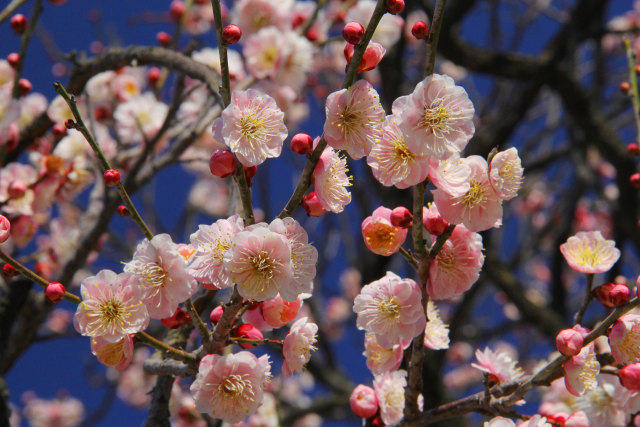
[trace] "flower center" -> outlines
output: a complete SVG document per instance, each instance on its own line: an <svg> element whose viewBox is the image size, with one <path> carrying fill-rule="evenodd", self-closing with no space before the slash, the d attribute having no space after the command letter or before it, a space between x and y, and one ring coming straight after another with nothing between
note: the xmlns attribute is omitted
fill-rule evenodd
<svg viewBox="0 0 640 427"><path fill-rule="evenodd" d="M338 120L337 127L341 128L343 133L350 133L355 132L358 128L362 127L365 121L362 117L362 112L358 113L359 112L353 110L352 106L345 106L341 113L338 113Z"/></svg>
<svg viewBox="0 0 640 427"><path fill-rule="evenodd" d="M378 310L381 315L388 319L393 319L395 320L399 318L400 314L400 307L395 296L387 300L383 300L378 303Z"/></svg>
<svg viewBox="0 0 640 427"><path fill-rule="evenodd" d="M464 204L469 208L473 208L479 205L482 205L486 198L485 189L479 182L475 180L470 180L470 188L468 192L464 195L462 199Z"/></svg>
<svg viewBox="0 0 640 427"><path fill-rule="evenodd" d="M439 133L450 133L451 128L448 124L449 114L448 110L442 105L442 100L438 100L424 109L423 117L419 123L419 126L429 128L434 134Z"/></svg>
<svg viewBox="0 0 640 427"><path fill-rule="evenodd" d="M113 323L121 319L123 312L121 303L116 301L111 300L103 303L100 309L101 316L109 323Z"/></svg>
<svg viewBox="0 0 640 427"><path fill-rule="evenodd" d="M253 401L254 394L252 385L250 381L244 379L242 375L231 375L227 377L219 384L218 389L222 394L225 399L235 399L242 395L247 399Z"/></svg>
<svg viewBox="0 0 640 427"><path fill-rule="evenodd" d="M640 354L640 325L636 324L631 329L625 336L623 340L617 346L619 350L622 354L625 359L625 362L630 363L635 362L638 358Z"/></svg>
<svg viewBox="0 0 640 427"><path fill-rule="evenodd" d="M240 121L240 131L242 135L248 139L253 149L255 150L254 141L263 139L264 137L265 119L256 117L255 113L249 113L242 117Z"/></svg>
<svg viewBox="0 0 640 427"><path fill-rule="evenodd" d="M142 279L147 286L153 288L161 288L165 286L168 276L165 269L159 265L155 263L148 263L143 265L141 269L139 274Z"/></svg>
<svg viewBox="0 0 640 427"><path fill-rule="evenodd" d="M405 142L401 139L397 139L392 142L394 146L394 153L397 160L405 164L409 161L414 159L415 155L411 152Z"/></svg>
<svg viewBox="0 0 640 427"><path fill-rule="evenodd" d="M222 262L225 254L230 247L230 242L220 239L209 244L209 251L212 258L220 262Z"/></svg>
<svg viewBox="0 0 640 427"><path fill-rule="evenodd" d="M263 280L268 280L272 279L274 275L279 271L279 268L282 264L278 261L270 257L268 253L264 251L262 251L248 259L254 271L257 275L261 276Z"/></svg>
<svg viewBox="0 0 640 427"><path fill-rule="evenodd" d="M378 223L372 225L371 229L367 233L366 239L372 247L376 248L385 247L392 245L396 234L396 231L394 227L382 223Z"/></svg>

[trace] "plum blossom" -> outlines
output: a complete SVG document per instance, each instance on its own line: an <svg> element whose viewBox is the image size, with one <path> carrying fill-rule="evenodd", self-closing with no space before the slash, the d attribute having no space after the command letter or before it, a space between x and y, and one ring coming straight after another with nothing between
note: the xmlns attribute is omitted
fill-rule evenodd
<svg viewBox="0 0 640 427"><path fill-rule="evenodd" d="M375 68L380 62L386 53L386 49L381 44L374 42L370 42L365 51L357 69L358 72L369 71ZM348 64L350 64L355 51L354 45L347 43L344 49L344 54Z"/></svg>
<svg viewBox="0 0 640 427"><path fill-rule="evenodd" d="M489 379L494 382L501 384L515 381L521 378L524 374L521 368L517 366L517 361L513 360L506 352L500 351L495 352L487 347L484 351L476 350L475 355L478 363L472 363L471 366L489 375Z"/></svg>
<svg viewBox="0 0 640 427"><path fill-rule="evenodd" d="M621 386L617 377L613 375L598 375L596 381L598 385L588 389L581 396L577 398L572 406L575 410L582 411L585 413L591 427L627 427L630 416L628 414L637 412L640 408L637 407L637 394L633 394ZM565 426L571 426L568 422Z"/></svg>
<svg viewBox="0 0 640 427"><path fill-rule="evenodd" d="M274 78L283 64L289 53L285 35L280 30L273 26L269 26L261 29L253 35L249 36L243 46L243 53L246 59L246 63L249 73L257 79Z"/></svg>
<svg viewBox="0 0 640 427"><path fill-rule="evenodd" d="M188 271L191 276L204 283L203 287L207 289L223 289L232 286L232 282L228 272L224 267L223 262L225 253L230 249L234 236L244 228L243 220L237 214L227 219L221 219L210 225L200 225L197 232L191 234L190 241L195 249L195 253L190 259Z"/></svg>
<svg viewBox="0 0 640 427"><path fill-rule="evenodd" d="M99 336L93 337L91 340L91 351L97 358L100 362L107 366L113 366L118 370L122 370L126 368L133 358L134 348L133 340L131 335L127 335L117 342L110 342Z"/></svg>
<svg viewBox="0 0 640 427"><path fill-rule="evenodd" d="M170 317L177 309L178 305L190 297L197 289L197 282L187 274L185 258L180 254L178 245L174 243L168 234L157 234L150 241L145 238L137 247L132 260L124 266L124 271L136 275L144 292L144 301L151 318L160 319Z"/></svg>
<svg viewBox="0 0 640 427"><path fill-rule="evenodd" d="M376 339L376 335L368 331L365 335L365 339L364 343L365 347L363 354L366 358L366 363L368 368L374 375L378 375L398 369L402 361L405 347L409 344L409 341L404 341L400 344L396 344L390 348L384 348L379 345Z"/></svg>
<svg viewBox="0 0 640 427"><path fill-rule="evenodd" d="M372 214L363 221L361 227L364 241L368 249L379 255L389 256L398 251L400 246L405 242L408 231L407 228L394 227L391 223L391 209L381 206L380 205Z"/></svg>
<svg viewBox="0 0 640 427"><path fill-rule="evenodd" d="M233 14L233 20L242 30L244 35L251 35L266 27L274 26L281 30L285 30L290 29L290 21L289 16L294 3L293 0L286 0L276 3L269 0L241 0L234 3Z"/></svg>
<svg viewBox="0 0 640 427"><path fill-rule="evenodd" d="M351 186L351 178L347 174L348 170L345 158L341 156L334 150L330 147L326 147L321 155L313 173L313 179L316 197L324 209L335 213L339 213L343 211L345 206L351 202L351 194L347 191L346 187Z"/></svg>
<svg viewBox="0 0 640 427"><path fill-rule="evenodd" d="M375 334L378 344L384 348L391 348L403 340L411 340L422 332L426 325L425 313L421 303L421 292L416 283L410 279L403 279L390 271L384 277L363 287L360 294L355 298L353 310L357 315L357 328Z"/></svg>
<svg viewBox="0 0 640 427"><path fill-rule="evenodd" d="M609 344L611 347L611 352L618 364L626 364L640 362L640 315L632 314L627 314L620 317L612 327L609 333Z"/></svg>
<svg viewBox="0 0 640 427"><path fill-rule="evenodd" d="M9 219L2 215L0 215L0 243L2 243L8 240L10 236L11 225Z"/></svg>
<svg viewBox="0 0 640 427"><path fill-rule="evenodd" d="M298 297L294 302L285 301L279 294L274 298L263 302L260 307L263 319L270 327L278 328L283 326L295 319L302 305L302 298Z"/></svg>
<svg viewBox="0 0 640 427"><path fill-rule="evenodd" d="M194 397L196 409L200 412L209 414L214 417L230 423L241 422L248 416L256 412L263 399L264 388L270 377L270 369L268 355L264 355L259 358L247 351L240 352L223 356L212 354L207 355L201 360L196 378L190 388Z"/></svg>
<svg viewBox="0 0 640 427"><path fill-rule="evenodd" d="M457 197L464 196L470 189L471 168L465 158L460 158L459 154L454 154L444 160L438 160L434 158L430 158L429 163L430 167L429 172L429 176L431 181L438 189L442 190L448 194Z"/></svg>
<svg viewBox="0 0 640 427"><path fill-rule="evenodd" d="M382 133L382 125L385 118L385 114L380 103L378 94L368 81L360 80L350 87L330 94L326 101L326 120L324 126L324 136L328 145L336 149L346 150L353 159L359 159L369 154L374 144L380 140Z"/></svg>
<svg viewBox="0 0 640 427"><path fill-rule="evenodd" d="M504 417L498 416L499 417L495 417L488 421L484 422L483 427L516 427L516 423L509 419Z"/></svg>
<svg viewBox="0 0 640 427"><path fill-rule="evenodd" d="M74 317L74 326L81 335L95 337L101 337L110 342L117 342L129 334L134 334L145 329L149 322L149 315L143 301L143 291L136 276L129 273L117 274L109 270L101 270L97 275L85 278L81 283L81 294L83 301L79 304Z"/></svg>
<svg viewBox="0 0 640 427"><path fill-rule="evenodd" d="M291 375L296 372L301 372L305 365L310 359L311 355L311 351L315 351L316 335L318 327L315 323L309 322L307 317L303 317L295 322L292 326L283 343L283 356L284 362L282 368L283 376Z"/></svg>
<svg viewBox="0 0 640 427"><path fill-rule="evenodd" d="M378 399L380 410L380 415L385 425L393 425L399 423L403 418L403 414L405 403L404 390L407 384L406 379L407 373L404 369L385 373L374 378L373 384L376 395Z"/></svg>
<svg viewBox="0 0 640 427"><path fill-rule="evenodd" d="M35 193L31 185L34 184L37 178L37 173L33 166L16 162L12 162L0 169L0 210L9 215L21 215L30 216L34 214L33 206L35 199ZM24 191L19 195L11 194L10 187L14 184L18 182Z"/></svg>
<svg viewBox="0 0 640 427"><path fill-rule="evenodd" d="M125 143L133 143L151 139L160 129L165 119L168 109L167 105L157 100L151 91L133 97L127 101L118 105L113 114L117 134L121 141Z"/></svg>
<svg viewBox="0 0 640 427"><path fill-rule="evenodd" d="M600 231L594 231L586 232L582 231L573 236L569 237L567 241L560 246L560 250L571 268L582 273L593 274L601 273L607 271L616 263L620 256L620 252L615 246L615 241L609 240L605 240Z"/></svg>
<svg viewBox="0 0 640 427"><path fill-rule="evenodd" d="M85 415L85 410L82 402L74 397L68 396L62 396L49 400L38 398L33 394L29 394L24 397L25 402L24 415L31 427L72 427L80 425Z"/></svg>
<svg viewBox="0 0 640 427"><path fill-rule="evenodd" d="M564 363L563 368L565 375L565 386L570 393L576 396L582 395L586 390L590 390L597 386L597 376L600 371L600 365L596 358L593 343L582 348L579 354L570 358Z"/></svg>
<svg viewBox="0 0 640 427"><path fill-rule="evenodd" d="M249 89L245 91L237 90L233 91L230 104L226 107L219 118L215 120L213 125L214 137L217 141L225 143L238 158L243 165L248 167L261 164L268 158L278 157L281 153L283 142L287 136L287 129L284 123L284 114L278 107L272 97L254 89Z"/></svg>
<svg viewBox="0 0 640 427"><path fill-rule="evenodd" d="M440 317L438 309L433 301L429 299L427 306L427 318L428 318L425 330L424 341L425 347L435 350L448 349L449 347L449 330L448 325L445 324Z"/></svg>
<svg viewBox="0 0 640 427"><path fill-rule="evenodd" d="M192 54L193 59L206 65L212 68L221 74L221 69L219 52L217 48L203 48L203 49L196 51ZM230 79L239 80L245 79L246 75L241 54L239 52L230 49L227 52Z"/></svg>
<svg viewBox="0 0 640 427"><path fill-rule="evenodd" d="M422 141L426 146L432 156L440 160L445 159L456 153L460 153L465 147L475 132L475 127L473 123L474 108L465 90L456 84L450 76L434 74L417 84L412 94L398 98L393 102L392 109L393 114L398 118L398 125L405 133L407 139Z"/></svg>
<svg viewBox="0 0 640 427"><path fill-rule="evenodd" d="M360 384L353 391L350 397L350 406L355 415L362 418L368 418L374 416L378 409L378 399L373 389L367 386Z"/></svg>
<svg viewBox="0 0 640 427"><path fill-rule="evenodd" d="M498 152L491 160L488 170L489 180L494 190L499 197L504 200L510 200L516 196L523 180L523 170L517 149L513 147L505 151Z"/></svg>

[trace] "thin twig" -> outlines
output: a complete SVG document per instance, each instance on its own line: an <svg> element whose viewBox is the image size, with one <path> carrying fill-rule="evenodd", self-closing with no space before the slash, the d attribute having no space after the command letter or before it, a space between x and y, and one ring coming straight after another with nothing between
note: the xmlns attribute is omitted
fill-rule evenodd
<svg viewBox="0 0 640 427"><path fill-rule="evenodd" d="M587 274L587 280L585 292L585 296L582 304L579 310L576 314L574 320L575 324L581 324L583 320L584 315L593 297L592 292L592 288L594 280L595 274Z"/></svg>
<svg viewBox="0 0 640 427"><path fill-rule="evenodd" d="M630 44L630 41L626 36L623 41L626 53L629 72L629 80L631 87L631 99L633 106L634 114L634 118L636 126L636 141L640 143L640 102L637 78L637 74L635 70L636 63L635 58L635 54Z"/></svg>
<svg viewBox="0 0 640 427"><path fill-rule="evenodd" d="M39 17L43 9L42 4L42 0L36 0L33 10L28 23L28 26L21 36L20 43L19 60L15 67L14 80L13 82L12 97L17 100L21 95L18 83L22 75L22 72L28 47Z"/></svg>

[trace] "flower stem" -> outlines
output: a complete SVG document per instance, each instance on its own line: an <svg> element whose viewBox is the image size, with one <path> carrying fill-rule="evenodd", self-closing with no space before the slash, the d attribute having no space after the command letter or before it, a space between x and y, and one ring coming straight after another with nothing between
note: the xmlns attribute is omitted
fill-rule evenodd
<svg viewBox="0 0 640 427"><path fill-rule="evenodd" d="M211 332L201 318L198 313L191 300L192 299L187 299L184 304L187 311L191 317L193 323L196 327L200 333L202 338L203 342L208 342L211 336Z"/></svg>
<svg viewBox="0 0 640 427"><path fill-rule="evenodd" d="M574 320L575 324L581 324L583 320L584 315L593 297L592 292L592 288L594 280L595 274L587 274L587 281L584 300L582 305L579 310L576 314Z"/></svg>
<svg viewBox="0 0 640 427"><path fill-rule="evenodd" d="M637 79L637 75L635 69L636 62L635 61L635 54L631 47L629 39L625 37L623 43L626 51L629 73L629 82L631 86L631 99L633 106L635 123L637 131L636 136L636 142L640 144L640 100Z"/></svg>
<svg viewBox="0 0 640 427"><path fill-rule="evenodd" d="M171 346L163 342L144 332L139 332L135 334L138 339L142 342L156 349L164 352L170 357L176 360L179 360L188 363L195 363L197 358L193 355L184 351Z"/></svg>

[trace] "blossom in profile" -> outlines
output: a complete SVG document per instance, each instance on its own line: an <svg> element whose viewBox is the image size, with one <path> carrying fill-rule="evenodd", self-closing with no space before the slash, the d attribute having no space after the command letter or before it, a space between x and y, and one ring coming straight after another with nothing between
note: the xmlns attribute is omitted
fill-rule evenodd
<svg viewBox="0 0 640 427"><path fill-rule="evenodd" d="M407 141L397 124L394 116L387 116L382 131L381 139L374 144L367 157L367 164L371 167L374 177L385 186L394 186L403 189L423 181L429 173L429 159L423 144Z"/></svg>
<svg viewBox="0 0 640 427"><path fill-rule="evenodd" d="M381 139L382 125L385 118L385 113L380 103L379 96L371 84L364 80L360 80L350 87L330 94L326 101L326 120L324 126L324 136L328 145L336 149L345 150L352 158L357 160L369 154L374 144Z"/></svg>
<svg viewBox="0 0 640 427"><path fill-rule="evenodd" d="M351 185L351 179L349 175L345 157L341 156L334 150L330 147L326 147L321 156L313 172L313 179L315 191L315 195L323 208L327 211L338 213L342 212L345 206L351 202L351 193L346 189Z"/></svg>
<svg viewBox="0 0 640 427"><path fill-rule="evenodd" d="M315 344L318 327L315 323L309 322L307 317L303 317L295 322L292 326L283 343L283 358L284 362L282 366L283 375L287 376L297 372L301 372L304 367L311 357L311 352L316 350Z"/></svg>
<svg viewBox="0 0 640 427"><path fill-rule="evenodd" d="M178 305L190 297L197 289L197 282L187 272L185 258L180 254L178 245L174 243L168 234L157 234L150 241L145 239L137 247L132 260L124 266L124 271L136 275L144 292L144 301L151 318L162 319L169 317L176 311Z"/></svg>
<svg viewBox="0 0 640 427"><path fill-rule="evenodd" d="M195 253L190 258L188 269L189 274L203 284L203 287L207 289L222 289L230 287L233 283L228 272L224 267L223 260L225 253L230 249L234 236L244 228L243 220L237 214L227 219L221 219L210 225L200 225L195 233L191 234L190 241L195 249Z"/></svg>
<svg viewBox="0 0 640 427"><path fill-rule="evenodd" d="M492 382L500 384L513 382L521 378L524 374L521 368L517 366L517 361L513 360L508 354L502 351L495 352L487 347L484 351L476 350L475 355L478 363L472 363L471 366L487 374Z"/></svg>
<svg viewBox="0 0 640 427"><path fill-rule="evenodd" d="M229 423L235 423L244 421L246 417L255 413L263 400L264 388L270 377L270 369L268 356L264 355L259 358L247 351L240 352L223 356L212 354L207 355L201 360L196 378L190 388L194 398L196 409L202 413L206 413Z"/></svg>
<svg viewBox="0 0 640 427"><path fill-rule="evenodd" d="M135 96L117 106L113 114L117 134L120 140L125 143L134 143L152 139L161 127L165 119L168 109L167 105L157 100L153 93L149 92Z"/></svg>
<svg viewBox="0 0 640 427"><path fill-rule="evenodd" d="M593 274L601 273L607 271L616 263L620 256L620 252L615 246L615 241L609 240L605 240L600 231L592 231L588 232L578 232L576 235L569 237L567 241L560 246L560 250L571 268L582 273Z"/></svg>
<svg viewBox="0 0 640 427"><path fill-rule="evenodd" d="M490 182L494 190L499 197L504 200L510 200L516 196L521 186L523 179L523 170L517 149L513 147L507 150L499 152L493 157L489 165L488 173Z"/></svg>
<svg viewBox="0 0 640 427"><path fill-rule="evenodd" d="M380 415L385 425L393 425L399 423L403 418L403 413L405 405L405 401L404 390L407 384L406 379L407 373L404 369L385 373L375 377L373 383L374 389L379 403Z"/></svg>
<svg viewBox="0 0 640 427"><path fill-rule="evenodd" d="M618 319L611 328L609 335L609 344L611 347L611 352L618 364L627 364L640 362L640 315L632 314L626 314Z"/></svg>
<svg viewBox="0 0 640 427"><path fill-rule="evenodd" d="M372 214L363 221L361 227L364 241L368 249L379 255L389 256L398 251L400 247L406 239L408 229L404 228L396 227L391 224L391 209L381 206L380 205Z"/></svg>
<svg viewBox="0 0 640 427"><path fill-rule="evenodd" d="M268 229L266 226L258 226L251 229L242 231L235 235L231 247L224 255L223 263L238 291L245 298L260 301L264 301L275 297L283 284L288 284L291 280L293 271L290 245L285 237Z"/></svg>
<svg viewBox="0 0 640 427"><path fill-rule="evenodd" d="M74 317L74 326L81 335L95 337L100 337L109 342L117 342L129 334L134 334L145 329L149 322L149 315L143 300L144 292L136 276L129 273L117 274L109 270L102 270L95 276L86 277L81 283L81 295L83 301L79 304Z"/></svg>
<svg viewBox="0 0 640 427"><path fill-rule="evenodd" d="M281 153L283 143L288 134L284 121L284 114L276 104L275 100L270 96L254 89L249 89L245 91L239 90L233 91L230 104L224 109L221 115L214 123L213 127L214 137L217 141L225 143L237 157L240 162L246 167L259 165L269 158L278 157Z"/></svg>
<svg viewBox="0 0 640 427"><path fill-rule="evenodd" d="M374 416L378 409L378 399L373 389L367 386L360 384L353 391L350 397L350 406L355 415L361 418L368 418Z"/></svg>
<svg viewBox="0 0 640 427"><path fill-rule="evenodd" d="M127 335L117 342L109 342L102 337L96 336L91 339L91 351L97 358L100 362L107 366L112 366L119 370L123 370L129 365L133 358L134 348L133 340L131 335Z"/></svg>
<svg viewBox="0 0 640 427"><path fill-rule="evenodd" d="M590 426L595 427L625 427L630 425L630 414L638 412L638 404L637 393L632 393L621 385L619 380L616 375L601 374L597 376L597 385L588 389L580 396L575 398L573 407L577 410L584 411L584 417L580 417L576 421L586 418L587 423L577 424L566 422L564 426L571 427L575 426L580 427Z"/></svg>
<svg viewBox="0 0 640 427"><path fill-rule="evenodd" d="M366 364L369 369L374 375L378 375L398 369L402 361L405 347L411 342L407 341L403 341L390 348L385 348L379 345L376 339L376 335L370 331L365 334L365 350L363 354L366 358Z"/></svg>
<svg viewBox="0 0 640 427"><path fill-rule="evenodd" d="M427 322L425 330L424 341L425 347L436 350L448 349L450 341L449 338L449 326L443 322L440 316L439 311L435 304L432 300L429 300L427 306Z"/></svg>
<svg viewBox="0 0 640 427"><path fill-rule="evenodd" d="M359 72L372 70L378 65L386 53L386 49L381 44L374 42L370 42L365 51L357 70ZM344 54L348 64L350 64L355 51L354 45L347 43L344 49Z"/></svg>
<svg viewBox="0 0 640 427"><path fill-rule="evenodd" d="M357 315L357 328L375 334L378 344L384 348L391 348L405 340L410 340L424 331L426 324L425 313L421 303L422 294L417 284L411 279L403 279L390 271L384 277L363 287L360 294L355 298L353 310Z"/></svg>
<svg viewBox="0 0 640 427"><path fill-rule="evenodd" d="M463 150L475 132L475 127L473 121L474 107L465 90L461 86L457 86L451 77L444 75L432 74L418 84L412 94L398 98L393 102L392 109L393 114L398 118L398 125L404 132L408 140L423 141L429 151L430 155L440 160L445 159Z"/></svg>
<svg viewBox="0 0 640 427"><path fill-rule="evenodd" d="M67 427L80 425L85 417L85 409L83 403L79 400L71 396L60 396L50 400L39 398L33 393L27 393L22 397L25 401L25 406L22 412L29 425L35 427L54 426Z"/></svg>
<svg viewBox="0 0 640 427"><path fill-rule="evenodd" d="M597 377L600 372L600 365L596 358L593 343L582 348L579 354L573 356L566 361L563 366L563 370L565 375L565 386L570 393L576 396L580 396L584 394L586 390L594 389L598 385Z"/></svg>

